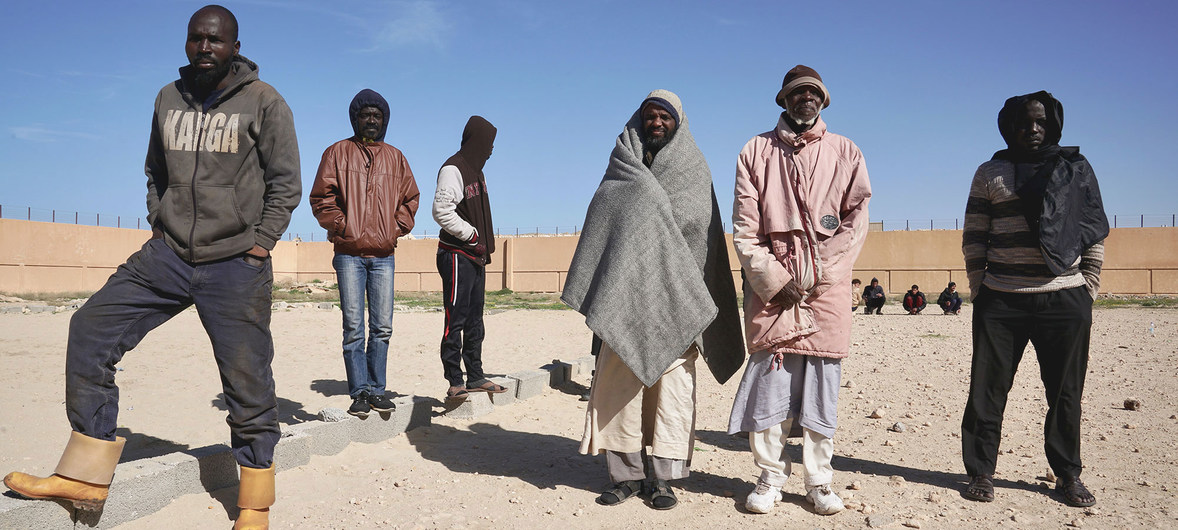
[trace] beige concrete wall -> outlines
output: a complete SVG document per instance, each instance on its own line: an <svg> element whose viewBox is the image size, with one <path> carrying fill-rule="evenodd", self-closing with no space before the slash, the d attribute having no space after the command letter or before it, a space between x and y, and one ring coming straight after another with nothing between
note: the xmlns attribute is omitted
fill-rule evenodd
<svg viewBox="0 0 1178 530"><path fill-rule="evenodd" d="M96 291L111 273L150 236L149 231L0 219L0 292L11 293ZM876 276L889 293L898 294L917 283L925 293L937 294L949 280L965 288L964 264L960 249L961 232L953 230L926 230L922 231L871 231L854 268L853 276L867 283ZM1106 243L1106 256L1101 292L1121 294L1178 294L1178 230L1171 228L1114 228ZM491 291L507 288L523 292L557 292L562 290L577 242L576 236L496 238L497 251L487 273L487 289ZM331 262L334 253L331 243L279 241L272 254L276 280L336 282ZM395 288L399 291L439 291L442 285L436 269L436 240L401 240L396 253ZM740 283L739 264L730 246L729 256L735 282Z"/></svg>

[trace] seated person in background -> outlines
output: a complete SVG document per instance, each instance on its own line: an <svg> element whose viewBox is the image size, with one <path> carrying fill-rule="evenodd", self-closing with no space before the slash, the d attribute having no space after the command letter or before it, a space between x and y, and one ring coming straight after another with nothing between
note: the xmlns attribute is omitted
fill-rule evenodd
<svg viewBox="0 0 1178 530"><path fill-rule="evenodd" d="M859 307L863 304L863 297L860 290L861 286L861 281L856 278L851 281L852 312L857 311Z"/></svg>
<svg viewBox="0 0 1178 530"><path fill-rule="evenodd" d="M919 290L918 285L913 284L909 291L905 294L903 302L903 308L911 315L919 314L927 305L926 295Z"/></svg>
<svg viewBox="0 0 1178 530"><path fill-rule="evenodd" d="M883 289L877 278L872 278L870 285L863 290L862 296L865 306L865 314L870 314L874 310L876 314L882 314L881 309L886 299Z"/></svg>
<svg viewBox="0 0 1178 530"><path fill-rule="evenodd" d="M956 290L956 282L949 282L947 287L938 297L938 304L944 312L945 315L953 314L955 315L960 313L962 303L962 299Z"/></svg>

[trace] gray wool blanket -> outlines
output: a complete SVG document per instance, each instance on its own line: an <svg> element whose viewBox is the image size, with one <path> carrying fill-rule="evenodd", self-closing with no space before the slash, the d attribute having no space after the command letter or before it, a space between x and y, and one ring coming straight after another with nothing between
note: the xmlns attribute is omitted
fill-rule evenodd
<svg viewBox="0 0 1178 530"><path fill-rule="evenodd" d="M637 111L619 136L604 177L589 206L583 230L565 284L561 300L585 316L587 326L613 348L635 375L649 388L675 360L695 342L716 380L723 383L743 364L745 350L726 242L708 165L689 131L685 114L680 109L681 122L672 140L658 152L649 169L642 163L641 117ZM678 98L663 90L651 94L672 101L678 107Z"/></svg>

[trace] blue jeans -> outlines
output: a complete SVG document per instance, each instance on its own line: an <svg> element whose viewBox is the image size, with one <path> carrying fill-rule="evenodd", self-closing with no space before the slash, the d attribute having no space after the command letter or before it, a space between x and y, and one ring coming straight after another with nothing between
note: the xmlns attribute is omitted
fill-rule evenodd
<svg viewBox="0 0 1178 530"><path fill-rule="evenodd" d="M161 239L152 239L120 266L103 287L91 297L71 318L66 357L66 411L72 430L100 440L115 440L120 397L115 381L116 365L127 351L133 349L147 333L194 304L211 342L229 412L227 420L230 427L232 452L240 465L253 468L268 468L272 462L274 448L279 438L277 400L271 367L274 351L270 330L272 271L270 260L250 263L240 256L196 265L183 260ZM159 399L179 399L179 394Z"/></svg>
<svg viewBox="0 0 1178 530"><path fill-rule="evenodd" d="M377 396L384 395L386 383L386 368L388 347L391 334L394 292L394 257L372 258L336 253L332 263L337 275L343 319L343 354L350 395L354 400L364 392ZM364 311L366 298L368 309L368 338L366 343L364 329Z"/></svg>

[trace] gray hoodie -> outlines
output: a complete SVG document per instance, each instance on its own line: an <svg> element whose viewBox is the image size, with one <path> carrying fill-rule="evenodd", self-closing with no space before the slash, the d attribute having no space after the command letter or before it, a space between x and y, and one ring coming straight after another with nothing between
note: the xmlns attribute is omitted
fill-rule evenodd
<svg viewBox="0 0 1178 530"><path fill-rule="evenodd" d="M188 84L190 65L180 69L181 78L162 88L157 96L148 153L146 159L148 223L164 232L166 243L182 258L195 264L238 255L257 245L271 250L286 228L301 195L299 155L291 110L275 89L258 79L258 65L239 55L234 58L228 86L207 106L194 99Z"/></svg>

